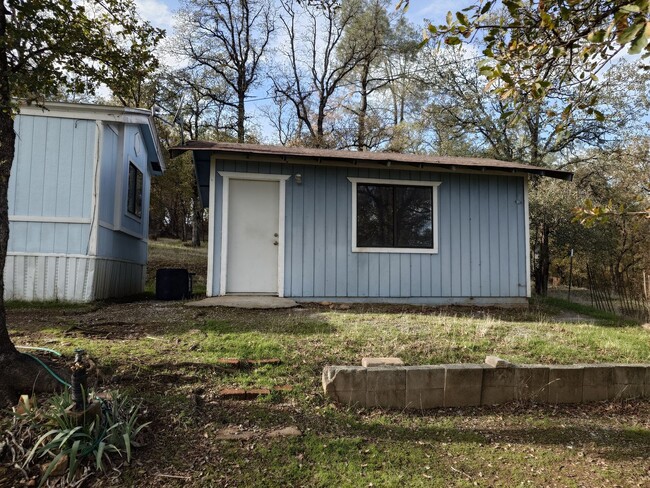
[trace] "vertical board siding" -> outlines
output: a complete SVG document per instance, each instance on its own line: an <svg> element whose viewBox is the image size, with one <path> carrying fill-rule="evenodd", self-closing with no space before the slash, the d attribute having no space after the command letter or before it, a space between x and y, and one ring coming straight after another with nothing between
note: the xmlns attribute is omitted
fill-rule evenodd
<svg viewBox="0 0 650 488"><path fill-rule="evenodd" d="M97 127L94 121L20 115L16 118L15 125L17 135L14 160L9 183L9 217L89 219L91 214L92 178L96 150L95 141ZM87 252L90 224L73 223L29 222L14 220L11 225L9 252L45 253L49 252L78 254Z"/></svg>
<svg viewBox="0 0 650 488"><path fill-rule="evenodd" d="M51 301L87 302L97 299L126 296L141 293L144 289L144 278L147 266L114 260L80 256L52 255L8 255L4 273L5 291L4 300Z"/></svg>
<svg viewBox="0 0 650 488"><path fill-rule="evenodd" d="M526 250L523 201L525 178L518 176L502 176L352 168L339 168L311 165L285 165L217 160L217 171L302 174L302 181L299 185L294 178L288 179L286 192L285 296L304 298L314 297L417 298L526 297ZM352 253L351 248L351 184L348 177L435 181L441 181L438 191L438 254L383 253ZM212 216L215 220L214 253L214 277L220 276L222 178L217 174L216 202L211 202ZM213 281L213 294L220 294L218 278Z"/></svg>

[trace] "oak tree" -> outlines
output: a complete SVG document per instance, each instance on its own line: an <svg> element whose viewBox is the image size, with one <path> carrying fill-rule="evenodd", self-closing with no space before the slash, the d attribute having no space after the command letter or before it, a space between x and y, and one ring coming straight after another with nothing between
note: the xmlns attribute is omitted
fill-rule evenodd
<svg viewBox="0 0 650 488"><path fill-rule="evenodd" d="M131 86L134 70L145 73L153 70L158 65L152 51L165 33L140 20L133 0L108 0L79 2L72 0L2 0L0 15L0 269L4 269L9 237L8 202L7 196L15 145L14 118L19 110L19 101L38 103L69 90L91 92L102 84L118 93ZM0 403L13 402L19 392L51 389L56 385L40 371L38 365L30 358L18 353L8 334L4 295L4 280L0 274Z"/></svg>

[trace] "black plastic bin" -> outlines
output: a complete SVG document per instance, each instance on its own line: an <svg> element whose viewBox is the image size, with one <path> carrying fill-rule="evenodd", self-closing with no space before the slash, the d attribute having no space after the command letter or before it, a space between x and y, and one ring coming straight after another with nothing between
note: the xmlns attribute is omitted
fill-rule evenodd
<svg viewBox="0 0 650 488"><path fill-rule="evenodd" d="M187 269L177 268L163 268L156 271L156 299L161 300L179 300L192 298L192 278L194 273L189 273Z"/></svg>

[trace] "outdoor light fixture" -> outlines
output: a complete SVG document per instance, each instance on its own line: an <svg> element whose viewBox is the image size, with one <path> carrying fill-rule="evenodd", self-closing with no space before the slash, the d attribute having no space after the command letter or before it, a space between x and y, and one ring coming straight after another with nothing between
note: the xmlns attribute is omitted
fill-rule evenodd
<svg viewBox="0 0 650 488"><path fill-rule="evenodd" d="M302 175L298 173L299 174L296 174L294 178L297 185L301 185L302 183Z"/></svg>

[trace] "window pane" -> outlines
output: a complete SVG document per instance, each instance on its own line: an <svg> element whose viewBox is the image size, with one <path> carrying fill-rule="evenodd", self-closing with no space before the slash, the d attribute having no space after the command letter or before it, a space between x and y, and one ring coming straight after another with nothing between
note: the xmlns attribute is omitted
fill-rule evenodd
<svg viewBox="0 0 650 488"><path fill-rule="evenodd" d="M136 175L136 169L134 165L130 163L129 168L128 182L127 197L127 211L133 214L135 213L135 197Z"/></svg>
<svg viewBox="0 0 650 488"><path fill-rule="evenodd" d="M387 185L359 184L357 186L357 246L362 247L393 247L394 234L393 193L393 187Z"/></svg>
<svg viewBox="0 0 650 488"><path fill-rule="evenodd" d="M142 217L142 201L143 179L143 175L141 171L137 170L136 169L137 173L135 191L135 213L138 217Z"/></svg>
<svg viewBox="0 0 650 488"><path fill-rule="evenodd" d="M395 247L404 248L433 248L432 187L406 186L397 185L395 189L395 208L396 242Z"/></svg>
<svg viewBox="0 0 650 488"><path fill-rule="evenodd" d="M133 163L129 163L129 167L127 196L127 211L131 214L140 217L142 216L142 203L143 181L143 174Z"/></svg>

